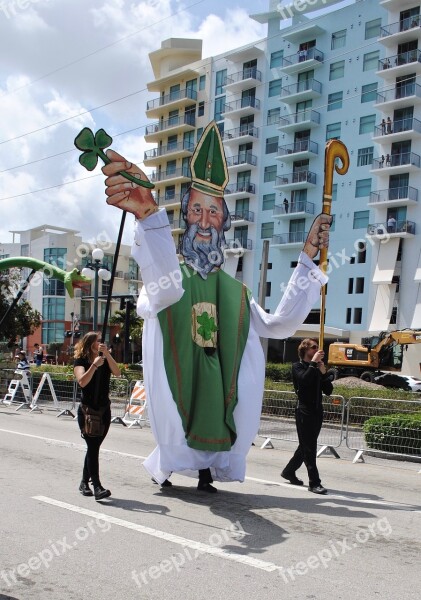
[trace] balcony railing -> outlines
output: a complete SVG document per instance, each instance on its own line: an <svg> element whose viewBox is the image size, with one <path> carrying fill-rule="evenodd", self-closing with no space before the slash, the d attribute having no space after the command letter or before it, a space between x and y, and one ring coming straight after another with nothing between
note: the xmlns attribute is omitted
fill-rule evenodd
<svg viewBox="0 0 421 600"><path fill-rule="evenodd" d="M297 183L306 182L313 184L316 184L316 173L308 171L297 171L295 172L276 177L276 186L280 186L285 185Z"/></svg>
<svg viewBox="0 0 421 600"><path fill-rule="evenodd" d="M294 214L303 212L309 214L314 214L315 210L315 204L311 202L303 201L298 201L296 202L292 201L287 204L285 203L282 205L275 205L273 212L273 217L281 216L288 214Z"/></svg>
<svg viewBox="0 0 421 600"><path fill-rule="evenodd" d="M418 189L414 188L410 186L400 186L402 187L391 188L383 190L375 191L370 192L370 203L386 202L393 201L401 199L408 199L414 201L418 201Z"/></svg>
<svg viewBox="0 0 421 600"><path fill-rule="evenodd" d="M158 172L156 171L152 173L150 178L151 182L157 182L165 180L179 177L183 177L187 178L191 177L190 169L186 166L181 168L168 171L164 171Z"/></svg>
<svg viewBox="0 0 421 600"><path fill-rule="evenodd" d="M253 183L234 183L226 186L224 194L245 193L250 193L254 194L255 192L255 184Z"/></svg>
<svg viewBox="0 0 421 600"><path fill-rule="evenodd" d="M197 101L197 92L189 88L185 88L160 97L154 99L147 102L147 110L151 110L182 99L189 99L193 101Z"/></svg>
<svg viewBox="0 0 421 600"><path fill-rule="evenodd" d="M309 121L318 124L320 123L320 113L312 109L308 109L288 115L279 117L279 127L297 124Z"/></svg>
<svg viewBox="0 0 421 600"><path fill-rule="evenodd" d="M307 237L308 233L303 231L299 231L295 232L289 232L281 234L275 235L272 238L272 245L279 245L295 243L303 243Z"/></svg>
<svg viewBox="0 0 421 600"><path fill-rule="evenodd" d="M247 125L243 126L229 130L223 132L222 138L224 141L235 138L245 136L250 136L258 138L258 128L251 125Z"/></svg>
<svg viewBox="0 0 421 600"><path fill-rule="evenodd" d="M278 148L278 156L282 156L296 153L305 152L311 152L318 155L318 145L316 142L309 140L301 140L295 142L292 144L285 145Z"/></svg>
<svg viewBox="0 0 421 600"><path fill-rule="evenodd" d="M158 206L165 206L170 204L179 203L181 202L183 194L179 194L171 193L159 198L158 202L157 200Z"/></svg>
<svg viewBox="0 0 421 600"><path fill-rule="evenodd" d="M415 223L411 221L403 220L397 221L391 224L390 219L388 223L383 223L369 224L367 228L367 233L370 235L383 235L387 233L400 233L415 234Z"/></svg>
<svg viewBox="0 0 421 600"><path fill-rule="evenodd" d="M154 158L158 158L167 154L185 150L189 152L194 152L194 144L189 143L185 142L180 142L176 144L172 144L165 146L161 146L144 152L144 160L149 160Z"/></svg>
<svg viewBox="0 0 421 600"><path fill-rule="evenodd" d="M223 112L227 112L236 111L245 108L253 108L260 109L260 100L253 96L247 96L235 101L225 104L225 108Z"/></svg>
<svg viewBox="0 0 421 600"><path fill-rule="evenodd" d="M390 57L379 60L378 66L378 70L382 70L407 64L415 62L421 62L421 51L417 49L413 49Z"/></svg>
<svg viewBox="0 0 421 600"><path fill-rule="evenodd" d="M241 152L237 155L229 157L226 160L228 167L239 166L237 165L248 164L256 167L257 161L257 157L249 151L245 152Z"/></svg>
<svg viewBox="0 0 421 600"><path fill-rule="evenodd" d="M311 79L298 82L285 87L282 87L280 96L283 98L293 95L309 91L313 91L319 94L323 93L322 92L322 83L314 79Z"/></svg>
<svg viewBox="0 0 421 600"><path fill-rule="evenodd" d="M235 250L235 249L239 250L244 249L251 250L252 248L252 240L250 239L236 238L232 239L226 239L226 246L224 246L228 249Z"/></svg>
<svg viewBox="0 0 421 600"><path fill-rule="evenodd" d="M302 50L292 55L287 56L282 58L281 64L281 68L283 68L307 61L313 59L323 63L324 57L323 52L314 47L307 50Z"/></svg>
<svg viewBox="0 0 421 600"><path fill-rule="evenodd" d="M185 219L179 218L181 219L175 219L171 221L170 222L170 226L171 230L180 229L184 230L186 228L186 224L184 220Z"/></svg>
<svg viewBox="0 0 421 600"><path fill-rule="evenodd" d="M188 113L183 115L171 118L165 121L161 122L157 122L147 126L145 135L148 135L169 129L176 126L185 125L195 126L195 114Z"/></svg>
<svg viewBox="0 0 421 600"><path fill-rule="evenodd" d="M250 68L246 68L241 71L227 76L224 82L224 85L228 85L246 80L247 79L254 79L260 81L262 80L262 73L257 68L254 67Z"/></svg>
<svg viewBox="0 0 421 600"><path fill-rule="evenodd" d="M391 132L389 133L398 133L408 131L416 131L417 133L421 133L421 121L415 118L411 117L406 118L397 120L392 123ZM387 130L385 125L376 126L374 135L375 137L384 135L388 135Z"/></svg>
<svg viewBox="0 0 421 600"><path fill-rule="evenodd" d="M421 156L411 152L402 153L383 156L373 159L373 169L377 169L381 168L411 165L418 167L420 167L421 163Z"/></svg>
<svg viewBox="0 0 421 600"><path fill-rule="evenodd" d="M405 31L415 27L420 27L421 23L421 19L420 15L414 15L413 17L409 17L402 20L386 26L381 27L380 32L380 37L383 38Z"/></svg>
<svg viewBox="0 0 421 600"><path fill-rule="evenodd" d="M254 222L254 212L247 210L242 210L244 211L239 211L231 212L230 214L231 220L234 224L235 221L242 221L242 220L250 222Z"/></svg>
<svg viewBox="0 0 421 600"><path fill-rule="evenodd" d="M399 85L394 88L393 89L377 93L376 99L376 103L380 104L409 97L414 96L421 98L421 86L413 82L407 82L409 83Z"/></svg>

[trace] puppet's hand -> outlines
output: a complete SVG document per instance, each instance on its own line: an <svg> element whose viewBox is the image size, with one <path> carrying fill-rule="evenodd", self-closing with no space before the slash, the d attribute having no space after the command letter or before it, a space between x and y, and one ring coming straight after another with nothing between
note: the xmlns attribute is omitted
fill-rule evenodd
<svg viewBox="0 0 421 600"><path fill-rule="evenodd" d="M304 245L303 251L312 259L314 259L320 249L328 247L329 239L329 233L330 225L333 219L333 217L324 213L320 213L314 220Z"/></svg>
<svg viewBox="0 0 421 600"><path fill-rule="evenodd" d="M125 179L119 172L124 171L133 175L145 181L148 181L147 176L135 165L129 162L119 154L112 150L108 150L106 155L112 161L101 169L107 177L105 183L106 187L107 203L132 213L140 220L144 219L158 210L158 207L152 196L150 189L138 185Z"/></svg>

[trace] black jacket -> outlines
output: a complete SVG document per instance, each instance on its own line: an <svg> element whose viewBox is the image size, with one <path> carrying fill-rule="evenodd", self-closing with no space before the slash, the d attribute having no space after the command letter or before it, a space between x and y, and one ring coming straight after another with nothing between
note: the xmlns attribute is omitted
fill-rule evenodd
<svg viewBox="0 0 421 600"><path fill-rule="evenodd" d="M311 413L322 411L322 392L326 395L331 395L333 390L333 385L327 375L322 375L315 362L309 362L301 361L293 364L292 369L293 382L295 391L298 397L298 408L306 412Z"/></svg>

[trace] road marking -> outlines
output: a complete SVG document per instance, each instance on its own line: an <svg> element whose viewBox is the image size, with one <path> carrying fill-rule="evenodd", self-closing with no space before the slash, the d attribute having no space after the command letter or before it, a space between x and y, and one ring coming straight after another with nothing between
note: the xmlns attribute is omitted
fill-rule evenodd
<svg viewBox="0 0 421 600"><path fill-rule="evenodd" d="M172 534L125 520L70 504L44 496L34 496L33 499L38 501L97 519L156 538L197 551L198 554L203 553L234 562L241 563L254 568L268 572L281 571L284 569L273 563L264 561L245 555L236 554L219 547L206 544Z"/></svg>

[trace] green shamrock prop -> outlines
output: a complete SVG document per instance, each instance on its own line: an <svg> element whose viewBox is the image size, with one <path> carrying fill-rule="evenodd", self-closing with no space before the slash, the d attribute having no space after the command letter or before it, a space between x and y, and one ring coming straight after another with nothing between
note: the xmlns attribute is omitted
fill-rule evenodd
<svg viewBox="0 0 421 600"><path fill-rule="evenodd" d="M79 157L79 163L89 171L94 170L98 162L99 156L106 165L111 162L103 150L112 144L112 138L108 135L104 129L100 129L94 134L90 128L84 127L75 139L74 144L82 153ZM125 171L121 171L120 174L127 179L143 187L150 188L156 187L148 181L144 181L130 174Z"/></svg>
<svg viewBox="0 0 421 600"><path fill-rule="evenodd" d="M210 317L207 312L203 312L202 315L198 316L197 321L200 326L197 331L201 335L205 341L209 341L212 337L212 333L217 331L218 329L215 324L214 317Z"/></svg>

